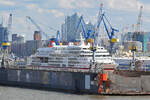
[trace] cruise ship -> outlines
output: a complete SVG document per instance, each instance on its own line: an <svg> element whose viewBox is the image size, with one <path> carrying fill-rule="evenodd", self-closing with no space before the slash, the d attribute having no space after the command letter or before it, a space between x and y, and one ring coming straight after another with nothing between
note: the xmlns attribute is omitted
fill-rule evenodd
<svg viewBox="0 0 150 100"><path fill-rule="evenodd" d="M52 47L43 48L39 48L35 54L31 56L31 60L30 65L41 68L65 68L82 69L90 69L93 62L93 52L88 48L90 48L90 44L85 45L84 42L85 41L81 39L80 45L73 45L73 43L69 43L69 45L55 45L55 43L54 42ZM115 68L117 65L110 55L108 51L103 47L97 46L97 49L94 54L94 61L95 63L103 66L104 68L109 69Z"/></svg>

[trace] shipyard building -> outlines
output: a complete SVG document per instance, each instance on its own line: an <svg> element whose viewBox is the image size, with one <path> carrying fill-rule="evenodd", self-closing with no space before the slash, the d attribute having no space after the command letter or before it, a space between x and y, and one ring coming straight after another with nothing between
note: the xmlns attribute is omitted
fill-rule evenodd
<svg viewBox="0 0 150 100"><path fill-rule="evenodd" d="M42 42L46 42L45 41L41 41L40 35L39 31L35 31L33 36L34 38L34 40L30 40L26 41L25 40L24 36L19 35L15 34L12 34L12 39L11 50L16 56L21 57L29 56L35 53L37 49L42 47Z"/></svg>
<svg viewBox="0 0 150 100"><path fill-rule="evenodd" d="M138 46L142 44L142 51L145 52L147 51L147 44L149 36L148 38L148 36L149 32L129 32L126 34L122 35L121 40L123 41L121 42L125 44L126 42L126 46L128 43L128 45L132 45L129 43L135 43L135 41ZM127 45L126 47L128 47ZM132 41L134 42L131 42Z"/></svg>

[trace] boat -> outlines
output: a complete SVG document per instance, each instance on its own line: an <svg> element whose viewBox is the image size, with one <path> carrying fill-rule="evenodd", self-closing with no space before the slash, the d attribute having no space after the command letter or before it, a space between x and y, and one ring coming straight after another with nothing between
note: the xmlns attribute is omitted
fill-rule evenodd
<svg viewBox="0 0 150 100"><path fill-rule="evenodd" d="M117 65L110 55L108 51L103 47L99 46L96 46L97 50L94 53L94 55L93 54L93 50L92 52L89 48L92 46L89 44L85 45L84 40L81 36L81 41L80 45L73 45L73 43L69 43L69 45L57 45L54 43L53 42L53 46L45 48L39 48L35 54L31 56L31 61L29 65L40 68L65 68L78 69L82 69L86 70L90 69L92 63L95 62L96 64L103 65L104 68L113 69L117 66ZM93 56L94 56L94 62L93 60Z"/></svg>

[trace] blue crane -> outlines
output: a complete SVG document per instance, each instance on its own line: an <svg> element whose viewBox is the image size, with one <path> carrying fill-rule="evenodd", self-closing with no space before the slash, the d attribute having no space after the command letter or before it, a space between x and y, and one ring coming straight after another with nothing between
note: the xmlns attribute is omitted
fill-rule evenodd
<svg viewBox="0 0 150 100"><path fill-rule="evenodd" d="M81 16L77 25L77 27L76 32L78 30L80 25L81 25L81 26L83 33L84 38L87 40L90 38L90 33L94 31L90 30L89 29L86 33L85 23L83 17L84 16Z"/></svg>
<svg viewBox="0 0 150 100"><path fill-rule="evenodd" d="M55 45L60 45L60 31L57 31L57 33L56 38L51 38L50 41L53 41L57 44Z"/></svg>
<svg viewBox="0 0 150 100"><path fill-rule="evenodd" d="M103 22L105 29L106 32L110 41L110 51L112 51L114 43L118 42L118 39L115 38L115 32L119 32L120 31L116 29L112 27L112 26L108 20L105 14L105 12L103 12L103 5L101 5L99 12L97 24L95 30L95 44L97 44L97 38L99 34L99 29L102 22Z"/></svg>

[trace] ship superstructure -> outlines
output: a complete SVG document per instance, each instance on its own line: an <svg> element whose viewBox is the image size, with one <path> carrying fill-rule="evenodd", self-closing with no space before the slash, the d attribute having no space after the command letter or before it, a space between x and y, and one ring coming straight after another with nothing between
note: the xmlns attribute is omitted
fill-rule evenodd
<svg viewBox="0 0 150 100"><path fill-rule="evenodd" d="M61 45L63 46L57 45L52 46L54 47L48 48L39 48L36 53L36 54L31 56L31 62L30 64L34 66L43 67L53 67L70 68L76 68L85 69L89 69L90 65L93 61L92 62L93 52L89 49L90 47L90 45L84 45L84 43L81 43L81 45L74 45L70 43L69 45ZM114 66L116 64L112 59L112 58L107 50L103 47L97 46L97 49L95 53L95 62L98 64L102 64L108 66Z"/></svg>

